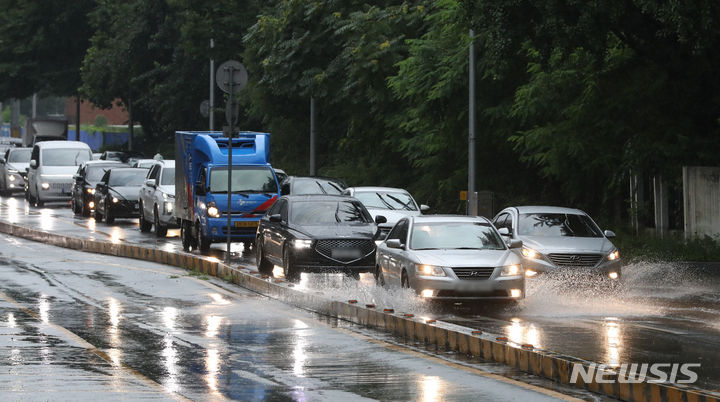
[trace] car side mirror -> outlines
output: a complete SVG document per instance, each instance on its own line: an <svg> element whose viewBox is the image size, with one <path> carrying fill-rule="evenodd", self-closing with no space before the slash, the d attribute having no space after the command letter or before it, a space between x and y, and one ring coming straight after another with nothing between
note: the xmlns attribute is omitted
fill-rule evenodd
<svg viewBox="0 0 720 402"><path fill-rule="evenodd" d="M523 244L522 240L517 240L511 240L509 244L509 248L511 249L515 249L522 248Z"/></svg>
<svg viewBox="0 0 720 402"><path fill-rule="evenodd" d="M609 230L605 230L604 233L605 237L610 238L615 238L616 236L616 235L613 231Z"/></svg>
<svg viewBox="0 0 720 402"><path fill-rule="evenodd" d="M283 222L282 221L282 215L280 214L273 214L269 216L269 218L270 222L277 223Z"/></svg>
<svg viewBox="0 0 720 402"><path fill-rule="evenodd" d="M390 239L386 241L386 243L387 247L397 249L404 249L405 247L401 242L399 239Z"/></svg>
<svg viewBox="0 0 720 402"><path fill-rule="evenodd" d="M144 183L145 185L149 187L156 188L156 180L154 179L146 179Z"/></svg>
<svg viewBox="0 0 720 402"><path fill-rule="evenodd" d="M510 236L511 234L510 230L507 228L505 227L503 227L498 229L498 233L502 236Z"/></svg>
<svg viewBox="0 0 720 402"><path fill-rule="evenodd" d="M33 160L30 161L29 166L29 167L34 169L37 168L37 161L33 159Z"/></svg>
<svg viewBox="0 0 720 402"><path fill-rule="evenodd" d="M430 206L423 204L421 205L420 206L420 210L421 212L425 212L429 210L430 208Z"/></svg>
<svg viewBox="0 0 720 402"><path fill-rule="evenodd" d="M375 223L379 225L387 222L387 218L385 216L381 215L377 215L376 217L375 215Z"/></svg>
<svg viewBox="0 0 720 402"><path fill-rule="evenodd" d="M0 164L5 164L6 162L5 158L4 157L0 157Z"/></svg>
<svg viewBox="0 0 720 402"><path fill-rule="evenodd" d="M76 175L73 175L73 179L76 181L80 181L84 178L78 174L74 174Z"/></svg>

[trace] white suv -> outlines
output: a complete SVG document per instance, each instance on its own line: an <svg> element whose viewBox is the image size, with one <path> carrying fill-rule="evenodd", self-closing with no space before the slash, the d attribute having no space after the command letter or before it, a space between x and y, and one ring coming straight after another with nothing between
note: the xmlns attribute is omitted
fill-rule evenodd
<svg viewBox="0 0 720 402"><path fill-rule="evenodd" d="M72 189L74 181L73 176L82 163L92 159L92 152L89 146L83 142L71 141L49 141L36 143L32 149L27 176L28 184L26 198L40 208L47 201L70 201L72 197Z"/></svg>
<svg viewBox="0 0 720 402"><path fill-rule="evenodd" d="M173 210L175 202L175 160L162 160L156 162L150 169L139 194L140 215L139 219L141 232L149 232L154 225L156 237L165 237L167 233L168 228L177 226L176 220L173 214Z"/></svg>

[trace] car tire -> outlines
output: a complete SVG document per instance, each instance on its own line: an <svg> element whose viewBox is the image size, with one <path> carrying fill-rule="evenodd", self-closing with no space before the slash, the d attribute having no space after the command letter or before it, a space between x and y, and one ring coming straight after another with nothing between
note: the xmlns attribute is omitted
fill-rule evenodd
<svg viewBox="0 0 720 402"><path fill-rule="evenodd" d="M115 220L115 219L111 214L111 207L110 209L109 204L106 200L105 207L104 216L106 224L113 224Z"/></svg>
<svg viewBox="0 0 720 402"><path fill-rule="evenodd" d="M96 207L94 211L94 218L96 222L97 223L102 222L102 218L103 218L102 214L100 211L98 206L96 204Z"/></svg>
<svg viewBox="0 0 720 402"><path fill-rule="evenodd" d="M374 274L375 281L377 286L381 287L385 287L385 282L383 273L380 267L378 266L377 265Z"/></svg>
<svg viewBox="0 0 720 402"><path fill-rule="evenodd" d="M409 279L406 271L404 270L403 269L401 276L401 287L404 288L410 288Z"/></svg>
<svg viewBox="0 0 720 402"><path fill-rule="evenodd" d="M90 208L84 200L83 199L83 203L81 207L80 208L80 212L83 217L88 217L91 215L91 211Z"/></svg>
<svg viewBox="0 0 720 402"><path fill-rule="evenodd" d="M160 238L164 238L167 234L168 228L160 222L159 215L158 207L156 205L153 212L153 218L155 233L156 237Z"/></svg>
<svg viewBox="0 0 720 402"><path fill-rule="evenodd" d="M152 223L151 222L146 220L144 214L144 207L142 203L140 203L139 206L140 213L139 214L139 223L140 231L144 233L148 232L150 231L152 227Z"/></svg>
<svg viewBox="0 0 720 402"><path fill-rule="evenodd" d="M273 268L273 264L268 261L265 257L263 248L260 237L256 241L256 262L258 270L261 273L267 274L272 272Z"/></svg>
<svg viewBox="0 0 720 402"><path fill-rule="evenodd" d="M286 280L290 282L298 282L301 276L296 267L290 251L290 247L285 246L283 250L283 269Z"/></svg>
<svg viewBox="0 0 720 402"><path fill-rule="evenodd" d="M207 253L210 249L211 242L209 238L205 237L202 232L202 228L199 221L195 225L195 234L196 232L195 240L198 247L201 253Z"/></svg>

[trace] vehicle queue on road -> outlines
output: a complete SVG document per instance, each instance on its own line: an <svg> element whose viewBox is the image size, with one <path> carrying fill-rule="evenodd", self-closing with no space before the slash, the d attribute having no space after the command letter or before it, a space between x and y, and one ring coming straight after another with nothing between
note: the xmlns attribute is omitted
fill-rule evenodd
<svg viewBox="0 0 720 402"><path fill-rule="evenodd" d="M232 188L232 216L243 217L231 227L219 224L203 227L203 221L227 217L227 172L219 159L227 154L227 141L211 133L182 133L188 145L202 140L206 156L215 156L217 160L191 166L191 157L177 157L175 161L156 160L93 160L89 148L77 147L78 142L56 141L35 144L32 149L8 149L0 160L0 192L7 193L18 188L8 184L23 177L26 199L39 208L46 201L69 201L74 214L112 224L116 218L138 218L141 232L153 231L158 238L166 236L168 228L180 227L183 249L207 252L211 236L225 236L227 229L241 234L245 249L254 248L258 270L267 274L280 265L287 280L298 281L302 273L339 272L358 279L360 273L371 273L378 285L410 288L425 299L470 302L493 299L514 301L525 297L525 279L543 273L572 272L619 281L622 264L619 253L610 240L615 235L611 230L602 231L588 215L577 209L549 207L508 207L492 219L453 215L425 215L430 206L419 205L406 190L386 187L348 187L344 181L335 178L288 176L282 171L282 181L267 161L268 151L263 133L245 133L245 155L251 155L255 162L238 167L234 158ZM108 159L121 159L121 155L112 154ZM189 224L180 218L190 216ZM202 154L194 154L196 163ZM178 170L184 177L178 181Z"/></svg>

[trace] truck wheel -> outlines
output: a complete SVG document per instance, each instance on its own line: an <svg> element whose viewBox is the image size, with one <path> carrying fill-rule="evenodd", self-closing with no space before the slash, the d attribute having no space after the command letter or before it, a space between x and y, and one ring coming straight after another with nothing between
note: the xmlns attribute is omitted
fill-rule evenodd
<svg viewBox="0 0 720 402"><path fill-rule="evenodd" d="M159 218L158 207L156 206L155 205L153 217L155 232L156 237L162 238L166 237L168 228L160 222Z"/></svg>
<svg viewBox="0 0 720 402"><path fill-rule="evenodd" d="M300 278L300 273L298 272L293 259L290 251L290 247L285 246L283 252L283 268L285 277L287 281L294 282L298 282Z"/></svg>
<svg viewBox="0 0 720 402"><path fill-rule="evenodd" d="M152 223L146 220L144 216L144 208L142 203L140 203L139 206L140 213L139 216L139 221L140 231L143 232L147 232L151 231Z"/></svg>
<svg viewBox="0 0 720 402"><path fill-rule="evenodd" d="M191 230L189 230L189 226L190 226L186 221L182 221L181 226L181 240L182 246L184 251L190 251L190 248L193 246L192 241Z"/></svg>
<svg viewBox="0 0 720 402"><path fill-rule="evenodd" d="M262 244L262 240L258 237L256 248L256 262L259 273L268 273L272 272L273 264L268 261L265 257Z"/></svg>
<svg viewBox="0 0 720 402"><path fill-rule="evenodd" d="M195 239L199 249L201 253L205 253L209 251L211 243L210 239L203 235L201 226L198 221L195 226L195 230L196 234Z"/></svg>

